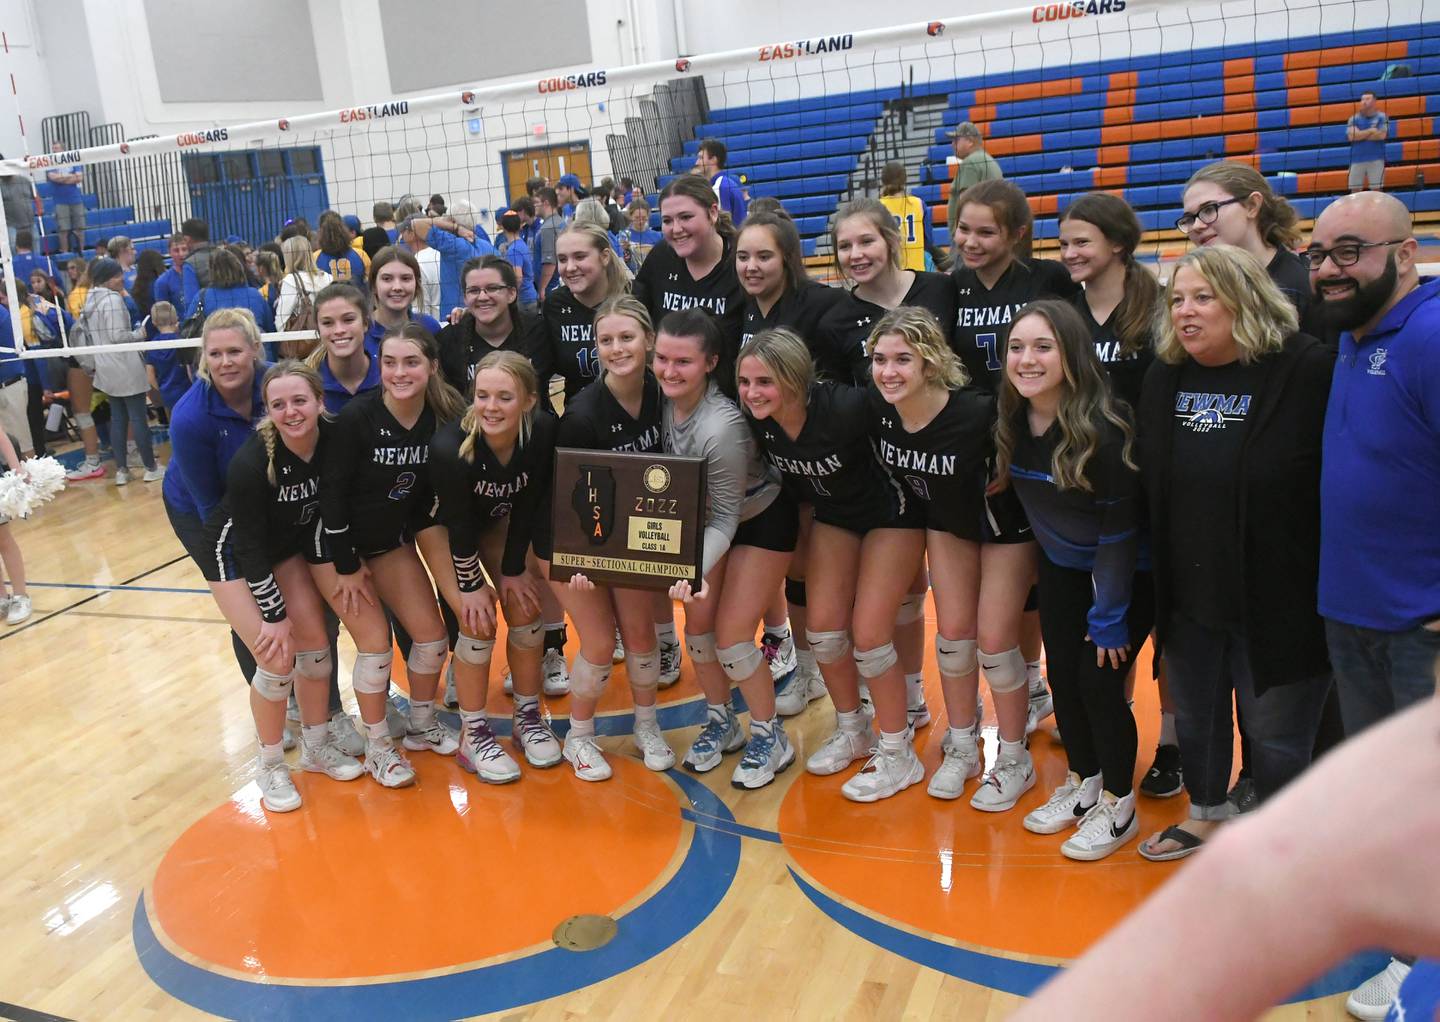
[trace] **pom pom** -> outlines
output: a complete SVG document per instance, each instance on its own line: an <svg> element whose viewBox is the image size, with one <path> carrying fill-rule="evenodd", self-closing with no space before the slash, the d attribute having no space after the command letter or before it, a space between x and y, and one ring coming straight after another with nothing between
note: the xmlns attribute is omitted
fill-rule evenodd
<svg viewBox="0 0 1440 1022"><path fill-rule="evenodd" d="M33 505L33 490L23 475L7 471L0 479L0 514L11 519L19 519L27 517L30 513Z"/></svg>
<svg viewBox="0 0 1440 1022"><path fill-rule="evenodd" d="M65 488L66 480L64 467L55 458L47 456L30 459L23 463L24 474L28 476L31 487L36 494L36 500L43 502L51 499Z"/></svg>

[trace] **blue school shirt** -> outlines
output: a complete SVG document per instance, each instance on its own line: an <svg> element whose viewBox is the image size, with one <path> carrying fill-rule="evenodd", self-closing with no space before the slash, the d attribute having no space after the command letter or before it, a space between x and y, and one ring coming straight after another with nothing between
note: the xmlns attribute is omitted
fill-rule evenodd
<svg viewBox="0 0 1440 1022"><path fill-rule="evenodd" d="M232 410L211 385L199 379L183 395L172 410L170 428L172 454L161 486L164 502L175 511L204 520L224 496L228 465L247 440L264 414L260 383L269 365L257 362L252 389L252 411L248 418Z"/></svg>
<svg viewBox="0 0 1440 1022"><path fill-rule="evenodd" d="M359 387L353 394L349 391L335 378L328 365L328 360L322 361L319 369L322 385L325 408L331 414L337 414L352 400L360 395L379 388L381 384L378 358L371 357L366 375Z"/></svg>
<svg viewBox="0 0 1440 1022"><path fill-rule="evenodd" d="M182 360L180 349L155 349L145 353L145 361L154 367L163 403L168 409L174 409L180 400L190 388L192 382L187 367ZM179 334L171 331L157 334L153 339L159 340L175 339Z"/></svg>
<svg viewBox="0 0 1440 1022"><path fill-rule="evenodd" d="M522 304L536 303L538 299L535 283L532 254L522 236L505 246L504 253L506 258L514 267L519 283L517 290L517 301Z"/></svg>
<svg viewBox="0 0 1440 1022"><path fill-rule="evenodd" d="M464 305L460 277L463 266L469 259L492 254L494 250L487 237L477 229L475 242L471 243L453 233L433 226L426 236L426 243L440 253L440 310L442 317L447 316L452 309Z"/></svg>
<svg viewBox="0 0 1440 1022"><path fill-rule="evenodd" d="M352 248L348 248L344 254L337 257L322 252L316 256L316 264L319 270L328 273L336 283L350 283L363 291L367 291L366 274L364 259Z"/></svg>
<svg viewBox="0 0 1440 1022"><path fill-rule="evenodd" d="M380 341L386 332L386 328L377 321L372 320L365 337L365 348L368 355L373 359L378 357ZM441 328L438 321L426 314L410 311L409 321L422 326L433 336L437 336Z"/></svg>

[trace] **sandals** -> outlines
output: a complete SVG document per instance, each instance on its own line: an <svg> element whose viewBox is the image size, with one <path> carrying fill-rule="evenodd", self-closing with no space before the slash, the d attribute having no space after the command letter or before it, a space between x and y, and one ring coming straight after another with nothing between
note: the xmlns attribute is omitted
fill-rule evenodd
<svg viewBox="0 0 1440 1022"><path fill-rule="evenodd" d="M1142 857L1152 862L1168 862L1185 858L1195 853L1206 843L1206 839L1185 830L1180 825L1172 825L1163 830L1158 837L1140 844L1137 850ZM1159 852L1147 850L1150 846L1169 840L1177 843L1180 847L1169 851Z"/></svg>

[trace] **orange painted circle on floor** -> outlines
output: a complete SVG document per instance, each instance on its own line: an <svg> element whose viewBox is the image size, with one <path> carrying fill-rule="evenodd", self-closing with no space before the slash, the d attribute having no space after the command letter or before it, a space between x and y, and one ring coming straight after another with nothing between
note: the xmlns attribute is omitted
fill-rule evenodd
<svg viewBox="0 0 1440 1022"><path fill-rule="evenodd" d="M153 909L161 930L175 946L207 963L255 977L334 980L385 976L453 967L551 942L553 928L577 913L614 914L655 885L678 850L682 826L679 797L668 783L626 756L609 757L616 776L607 783L582 783L566 765L543 771L526 768L519 783L491 787L462 772L453 759L413 752L418 786L387 792L367 777L343 784L316 774L294 774L306 804L296 813L265 814L253 783L188 829L162 859L153 886Z"/></svg>
<svg viewBox="0 0 1440 1022"><path fill-rule="evenodd" d="M1064 750L1041 729L1030 741L1037 772L1037 784L1007 813L985 813L969 806L979 779L968 781L962 798L948 802L928 796L925 785L939 763L946 719L933 662L927 673L927 695L935 721L916 738L927 779L892 798L864 806L843 798L839 788L862 764L828 778L803 773L790 788L780 810L779 825L785 847L803 871L829 891L874 916L969 945L1020 955L1070 959L1080 954L1173 874L1174 866L1144 861L1135 850L1140 840L1187 815L1185 798L1159 801L1139 797L1140 836L1098 863L1078 863L1062 857L1058 847L1070 834L1034 835L1022 828L1024 814L1044 803L1066 774ZM1154 746L1155 698L1147 651L1138 665L1136 720L1142 724L1137 779L1148 766ZM994 756L993 709L986 705L992 737L986 750L987 763Z"/></svg>

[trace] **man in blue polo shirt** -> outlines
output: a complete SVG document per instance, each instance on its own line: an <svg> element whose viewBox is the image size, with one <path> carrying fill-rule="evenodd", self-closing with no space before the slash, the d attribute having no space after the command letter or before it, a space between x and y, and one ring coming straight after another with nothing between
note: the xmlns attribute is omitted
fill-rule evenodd
<svg viewBox="0 0 1440 1022"><path fill-rule="evenodd" d="M86 214L81 186L84 179L83 168L80 164L67 167L55 167L47 171L47 179L52 186L52 202L57 225L57 233L62 246L66 246L68 237L69 251L83 252L84 236L86 225ZM51 144L52 154L64 151L64 142L56 141Z"/></svg>
<svg viewBox="0 0 1440 1022"><path fill-rule="evenodd" d="M1377 108L1375 92L1368 90L1362 93L1358 110L1347 122L1347 138L1351 143L1351 152L1348 183L1351 193L1368 189L1383 190L1388 128L1388 116Z"/></svg>
<svg viewBox="0 0 1440 1022"><path fill-rule="evenodd" d="M731 220L737 227L745 219L747 203L740 183L734 175L726 173L728 150L724 143L717 139L707 138L700 143L696 166L709 181L716 194L720 209L730 214Z"/></svg>

